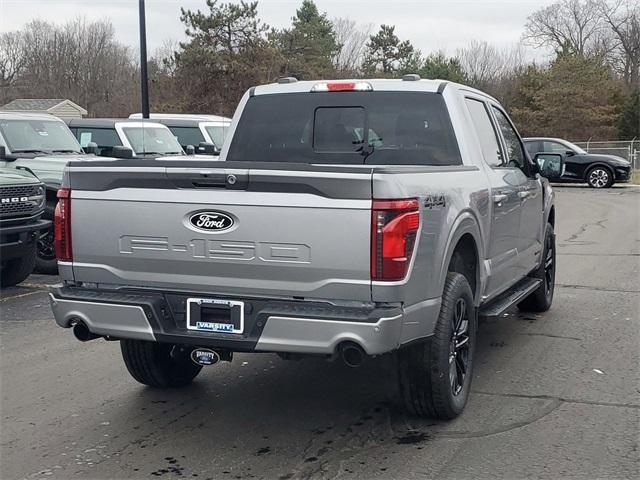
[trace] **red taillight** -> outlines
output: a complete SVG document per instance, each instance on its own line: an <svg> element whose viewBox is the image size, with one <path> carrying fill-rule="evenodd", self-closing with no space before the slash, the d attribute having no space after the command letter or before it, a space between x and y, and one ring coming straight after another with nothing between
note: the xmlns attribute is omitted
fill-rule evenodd
<svg viewBox="0 0 640 480"><path fill-rule="evenodd" d="M59 261L68 262L72 261L71 216L71 190L67 188L61 188L57 194L58 202L55 209L54 220L54 243L56 256Z"/></svg>
<svg viewBox="0 0 640 480"><path fill-rule="evenodd" d="M343 81L341 82L322 82L314 85L310 92L334 92L357 91L372 91L373 89L370 83L366 82L355 82Z"/></svg>
<svg viewBox="0 0 640 480"><path fill-rule="evenodd" d="M400 200L373 200L371 235L371 279L377 281L397 281L405 278L411 260L420 223L419 210L419 204L417 199L404 199Z"/></svg>
<svg viewBox="0 0 640 480"><path fill-rule="evenodd" d="M327 86L328 91L351 91L355 90L356 86L355 82L341 82L337 83L328 83Z"/></svg>

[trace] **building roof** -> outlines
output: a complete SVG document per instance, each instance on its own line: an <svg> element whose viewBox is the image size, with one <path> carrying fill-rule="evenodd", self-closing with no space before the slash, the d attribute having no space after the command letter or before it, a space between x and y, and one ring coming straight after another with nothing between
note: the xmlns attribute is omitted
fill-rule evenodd
<svg viewBox="0 0 640 480"><path fill-rule="evenodd" d="M63 104L67 104L78 110L85 116L88 112L83 108L70 100L66 99L15 99L0 108L1 110L16 111L49 111Z"/></svg>

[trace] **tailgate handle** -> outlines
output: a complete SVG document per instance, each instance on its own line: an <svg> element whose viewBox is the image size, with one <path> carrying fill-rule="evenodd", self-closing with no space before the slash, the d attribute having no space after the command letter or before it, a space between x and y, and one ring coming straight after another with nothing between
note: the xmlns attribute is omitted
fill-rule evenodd
<svg viewBox="0 0 640 480"><path fill-rule="evenodd" d="M226 177L222 179L204 179L192 180L192 185L197 188L227 188L227 182Z"/></svg>
<svg viewBox="0 0 640 480"><path fill-rule="evenodd" d="M170 179L178 188L214 188L237 189L243 190L247 188L249 178L248 173L233 172L220 172L202 171L196 172L195 171L175 171L166 173Z"/></svg>

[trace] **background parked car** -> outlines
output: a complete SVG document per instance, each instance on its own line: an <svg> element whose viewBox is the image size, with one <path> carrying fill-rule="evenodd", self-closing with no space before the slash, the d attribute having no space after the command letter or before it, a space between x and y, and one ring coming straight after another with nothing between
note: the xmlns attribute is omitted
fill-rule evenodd
<svg viewBox="0 0 640 480"><path fill-rule="evenodd" d="M57 192L61 184L64 167L70 159L96 158L92 155L86 155L76 139L64 122L57 117L47 114L11 112L0 112L0 148L4 148L4 153L0 155L0 167L18 169L27 167L46 187L46 202L43 218L52 221L57 200ZM53 227L40 230L37 248L36 271L52 274L57 273L57 263L53 242Z"/></svg>
<svg viewBox="0 0 640 480"><path fill-rule="evenodd" d="M103 156L122 156L126 149L130 149L132 157L149 156L161 156L185 155L184 151L171 131L165 126L156 122L144 122L126 119L89 118L68 120L67 124L83 148L88 148L98 155Z"/></svg>
<svg viewBox="0 0 640 480"><path fill-rule="evenodd" d="M34 269L37 255L37 245L40 231L48 229L51 225L50 221L41 219L45 206L46 194L44 184L31 173L25 170L0 167L0 286L4 287L16 285L26 279Z"/></svg>
<svg viewBox="0 0 640 480"><path fill-rule="evenodd" d="M594 188L609 188L616 182L628 182L631 178L631 164L623 158L611 155L588 153L581 148L563 139L551 138L524 138L526 148L532 159L537 153L553 153L563 156L559 163L557 157L550 158L546 165L541 165L542 174L551 181L558 182L587 183Z"/></svg>
<svg viewBox="0 0 640 480"><path fill-rule="evenodd" d="M211 144L215 146L218 153L222 148L231 122L230 118L220 116L212 115L170 114L156 114L152 113L149 118L165 125L171 130L185 150L190 145L196 147L196 153L211 153L204 149L206 147L201 143ZM131 114L129 118L136 119L142 118L140 113Z"/></svg>

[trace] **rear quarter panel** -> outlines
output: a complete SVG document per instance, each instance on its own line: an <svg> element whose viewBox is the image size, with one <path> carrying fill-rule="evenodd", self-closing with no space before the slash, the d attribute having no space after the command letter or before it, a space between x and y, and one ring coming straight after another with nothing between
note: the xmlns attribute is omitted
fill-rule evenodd
<svg viewBox="0 0 640 480"><path fill-rule="evenodd" d="M421 224L415 252L409 274L406 279L400 282L372 282L372 297L374 301L401 301L409 305L429 299L438 298L442 295L449 260L456 241L466 232L473 235L479 250L479 257L483 258L484 244L482 239L488 236L490 227L489 192L483 172L476 166L445 167L426 167L427 171L390 174L376 173L373 179L374 198L418 198L421 212Z"/></svg>

